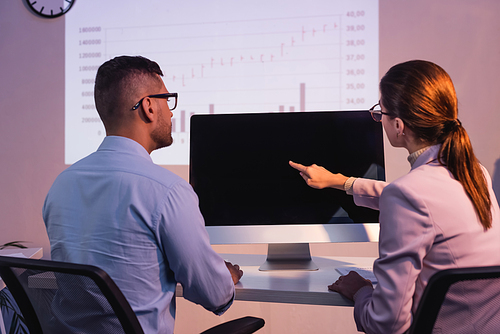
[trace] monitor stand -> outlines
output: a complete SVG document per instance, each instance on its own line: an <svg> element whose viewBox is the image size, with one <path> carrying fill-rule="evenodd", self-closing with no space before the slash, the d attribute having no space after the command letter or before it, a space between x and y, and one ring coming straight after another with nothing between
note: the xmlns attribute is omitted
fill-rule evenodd
<svg viewBox="0 0 500 334"><path fill-rule="evenodd" d="M310 252L310 248L308 243L287 243L285 244L268 244L268 252L266 261L263 263L259 269L261 271L284 270L291 270L312 271L320 269L312 260Z"/></svg>

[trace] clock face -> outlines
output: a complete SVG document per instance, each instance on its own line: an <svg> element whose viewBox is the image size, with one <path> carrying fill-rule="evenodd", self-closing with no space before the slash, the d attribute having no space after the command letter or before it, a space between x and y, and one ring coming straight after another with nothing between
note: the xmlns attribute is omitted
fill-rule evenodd
<svg viewBox="0 0 500 334"><path fill-rule="evenodd" d="M46 18L53 18L61 16L67 12L73 5L76 0L26 0L29 8L36 14Z"/></svg>

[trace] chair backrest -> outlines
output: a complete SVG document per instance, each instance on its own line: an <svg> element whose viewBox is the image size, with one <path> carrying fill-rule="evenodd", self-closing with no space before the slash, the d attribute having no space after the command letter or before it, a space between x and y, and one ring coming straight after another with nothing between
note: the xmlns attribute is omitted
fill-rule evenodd
<svg viewBox="0 0 500 334"><path fill-rule="evenodd" d="M500 333L500 266L488 267L462 268L444 270L435 274L430 280L425 289L409 330L409 334L416 333L422 334L432 333Z"/></svg>
<svg viewBox="0 0 500 334"><path fill-rule="evenodd" d="M123 294L106 272L94 266L68 263L53 261L6 257L0 256L0 275L12 294L23 315L30 334L45 333L123 333L128 334L143 333L140 323Z"/></svg>

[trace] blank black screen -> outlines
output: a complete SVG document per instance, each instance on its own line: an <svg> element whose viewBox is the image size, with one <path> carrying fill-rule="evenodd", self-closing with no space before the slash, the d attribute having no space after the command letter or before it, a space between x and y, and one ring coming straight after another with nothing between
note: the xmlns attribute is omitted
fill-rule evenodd
<svg viewBox="0 0 500 334"><path fill-rule="evenodd" d="M348 176L365 177L385 180L384 165L383 137L381 124L375 122L367 111L271 113L194 115L191 119L190 142L190 182L199 197L201 211L208 226L299 224L371 223L378 222L378 211L355 206L352 197L343 191L332 189L312 189L306 184L297 171L288 165L289 160L308 165L315 163L333 172Z"/></svg>

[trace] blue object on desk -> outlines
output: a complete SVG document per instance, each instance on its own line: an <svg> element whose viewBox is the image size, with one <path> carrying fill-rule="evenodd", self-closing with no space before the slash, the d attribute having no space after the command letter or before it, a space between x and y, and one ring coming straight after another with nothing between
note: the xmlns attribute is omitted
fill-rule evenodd
<svg viewBox="0 0 500 334"><path fill-rule="evenodd" d="M5 333L29 333L23 317L21 312L18 306L9 290L6 287L0 291L0 303L1 315L3 319L3 323L5 331Z"/></svg>

